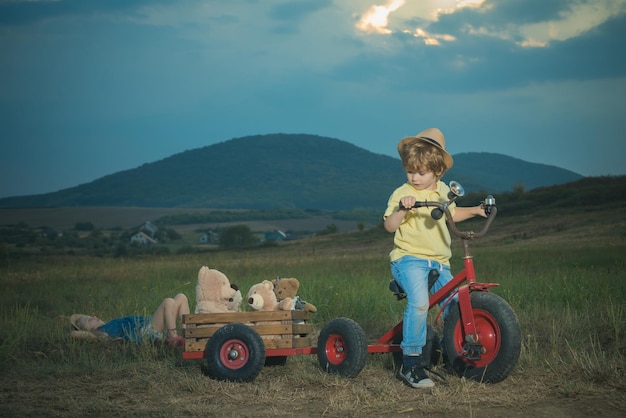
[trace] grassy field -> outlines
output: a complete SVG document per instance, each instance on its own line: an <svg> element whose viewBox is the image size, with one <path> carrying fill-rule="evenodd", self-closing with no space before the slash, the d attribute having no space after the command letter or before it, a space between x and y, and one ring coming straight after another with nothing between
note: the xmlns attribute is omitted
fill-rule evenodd
<svg viewBox="0 0 626 418"><path fill-rule="evenodd" d="M285 366L266 367L253 383L228 383L211 380L202 374L199 361L182 360L180 353L160 346L135 345L117 342L101 343L69 340L69 315L75 313L96 314L104 320L131 314L150 314L164 297L184 291L193 303L196 274L201 265L219 269L244 290L259 281L279 276L300 278L300 295L319 308L312 321L317 330L334 317L350 317L359 323L373 341L400 320L405 302L397 302L387 288L389 270L387 257L392 237L377 229L312 238L275 247L236 252L214 251L188 255L146 256L130 259L40 255L18 260L5 260L0 269L0 416L408 416L477 417L574 416L619 417L626 415L626 334L626 285L624 267L626 224L624 215L615 211L508 219L501 215L492 226L492 234L472 245L478 280L501 283L492 291L506 298L518 315L524 337L521 357L513 373L504 382L489 385L449 376L430 391L411 390L394 378L391 355L370 355L366 367L357 378L347 379L320 372L315 355L290 357ZM453 271L460 269L459 246L455 242ZM480 223L468 223L462 227L480 229Z"/></svg>

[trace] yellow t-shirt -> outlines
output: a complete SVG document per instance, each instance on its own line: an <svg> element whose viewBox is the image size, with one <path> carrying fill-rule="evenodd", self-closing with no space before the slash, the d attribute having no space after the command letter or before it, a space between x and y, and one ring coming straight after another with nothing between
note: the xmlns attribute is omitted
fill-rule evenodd
<svg viewBox="0 0 626 418"><path fill-rule="evenodd" d="M390 254L390 260L394 261L406 255L411 255L416 257L437 261L448 266L451 255L451 239L444 215L438 220L434 220L431 216L432 207L421 207L407 212L404 219L394 235L394 247ZM441 181L437 181L437 191L423 190L417 190L407 182L395 190L389 198L388 205L383 217L385 219L394 212L398 210L400 199L405 196L414 196L417 201L434 201L445 203L450 188ZM454 215L455 204L451 204L448 209Z"/></svg>

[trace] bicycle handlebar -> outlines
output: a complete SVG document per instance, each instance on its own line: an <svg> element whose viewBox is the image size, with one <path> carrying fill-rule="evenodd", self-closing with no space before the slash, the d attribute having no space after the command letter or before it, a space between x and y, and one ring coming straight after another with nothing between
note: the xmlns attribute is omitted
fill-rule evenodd
<svg viewBox="0 0 626 418"><path fill-rule="evenodd" d="M495 205L495 200L492 196L488 196L483 203L483 206L487 215L487 220L484 226L479 232L469 231L459 231L456 226L448 207L450 202L446 203L431 201L417 201L411 208L432 207L434 208L430 215L435 219L440 219L444 212L451 232L456 236L464 240L468 240L481 237L485 235L497 213L497 208ZM406 209L400 201L399 205L401 209Z"/></svg>

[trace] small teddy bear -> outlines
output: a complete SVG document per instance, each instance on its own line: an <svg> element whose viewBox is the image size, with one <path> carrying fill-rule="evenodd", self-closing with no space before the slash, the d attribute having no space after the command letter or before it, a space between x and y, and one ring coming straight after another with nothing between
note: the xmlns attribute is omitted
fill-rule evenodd
<svg viewBox="0 0 626 418"><path fill-rule="evenodd" d="M284 278L278 277L273 281L274 287L274 292L278 301L280 301L286 298L291 298L294 302L294 309L307 311L312 313L318 312L316 306L301 299L297 294L300 284L297 278Z"/></svg>
<svg viewBox="0 0 626 418"><path fill-rule="evenodd" d="M293 310L293 299L289 298L285 298L279 302L275 296L273 283L265 279L263 282L253 285L249 290L247 297L247 302L252 311L265 311L288 310Z"/></svg>
<svg viewBox="0 0 626 418"><path fill-rule="evenodd" d="M226 275L215 269L211 269L206 266L202 266L199 271L196 287L196 307L195 314L215 313L234 312L239 310L239 305L241 298L237 303L237 289L232 287L230 282ZM239 298L242 296L239 292Z"/></svg>

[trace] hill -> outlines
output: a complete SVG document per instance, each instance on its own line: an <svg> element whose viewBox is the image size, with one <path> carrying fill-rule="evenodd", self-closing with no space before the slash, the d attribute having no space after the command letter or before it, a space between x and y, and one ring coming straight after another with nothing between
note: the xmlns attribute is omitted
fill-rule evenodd
<svg viewBox="0 0 626 418"><path fill-rule="evenodd" d="M0 200L0 207L77 207L90 206L188 208L235 208L250 209L283 208L346 210L357 208L379 208L383 206L392 190L406 180L399 159L373 153L338 139L302 134L272 134L238 138L198 149L190 150L132 169L108 175L89 183L47 194L4 198ZM531 163L499 154L479 153L455 155L455 165L443 179L460 181L467 191L505 192L519 184L524 185L526 189L575 181L583 176L557 167Z"/></svg>

